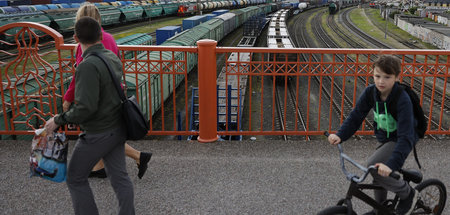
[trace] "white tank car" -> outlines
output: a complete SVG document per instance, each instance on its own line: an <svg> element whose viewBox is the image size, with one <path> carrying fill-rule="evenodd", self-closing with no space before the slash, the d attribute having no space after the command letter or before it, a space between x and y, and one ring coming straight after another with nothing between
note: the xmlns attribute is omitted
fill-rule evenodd
<svg viewBox="0 0 450 215"><path fill-rule="evenodd" d="M298 8L301 10L303 10L307 8L307 3L303 2L301 2L300 4L299 2Z"/></svg>

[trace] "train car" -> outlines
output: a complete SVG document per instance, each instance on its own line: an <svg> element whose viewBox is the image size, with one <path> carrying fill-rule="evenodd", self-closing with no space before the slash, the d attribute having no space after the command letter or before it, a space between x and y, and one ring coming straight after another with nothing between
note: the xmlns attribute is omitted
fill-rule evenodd
<svg viewBox="0 0 450 215"><path fill-rule="evenodd" d="M213 40L218 41L222 40L226 34L226 29L224 26L226 21L219 18L217 19L212 19L203 23L197 26L200 28L205 28L209 31L208 32L206 35L206 37Z"/></svg>
<svg viewBox="0 0 450 215"><path fill-rule="evenodd" d="M331 2L328 7L329 11L329 13L330 15L335 14L336 14L336 13L338 10L339 9L336 3L332 2Z"/></svg>
<svg viewBox="0 0 450 215"><path fill-rule="evenodd" d="M33 5L30 7L32 7L34 11L42 11L49 10L49 7L45 5Z"/></svg>
<svg viewBox="0 0 450 215"><path fill-rule="evenodd" d="M44 11L44 13L48 16L52 23L51 23L50 27L62 33L71 32L73 32L75 21L75 16L77 9L75 8L64 8L66 9L48 10Z"/></svg>
<svg viewBox="0 0 450 215"><path fill-rule="evenodd" d="M146 14L143 14L144 18L151 18L158 17L162 16L163 10L162 6L159 4L149 4L145 5L141 5L141 6L144 10L144 13Z"/></svg>
<svg viewBox="0 0 450 215"><path fill-rule="evenodd" d="M272 17L269 24L267 38L267 43L268 47L273 49L286 48L295 48L293 43L291 40L286 24L287 20L291 14L291 9L283 9L276 12ZM272 53L267 55L267 61L276 63L277 62L297 62L297 56L298 55L294 54ZM284 81L284 78L277 78L277 81Z"/></svg>
<svg viewBox="0 0 450 215"><path fill-rule="evenodd" d="M18 8L9 6L5 6L7 7L1 7L0 10L0 14L13 14L18 13L20 12Z"/></svg>
<svg viewBox="0 0 450 215"><path fill-rule="evenodd" d="M153 42L153 37L148 34L142 33L137 33L139 34L135 34L124 37L116 40L116 44L119 45L153 45L152 40ZM138 52L130 51L129 52L125 52L123 56L122 57L126 59L131 59L140 54L142 52L136 51Z"/></svg>
<svg viewBox="0 0 450 215"><path fill-rule="evenodd" d="M104 6L98 7L101 17L101 25L104 26L112 25L121 23L120 22L120 18L122 14L122 12L116 7L110 5L108 6Z"/></svg>
<svg viewBox="0 0 450 215"><path fill-rule="evenodd" d="M196 16L195 16L187 18L182 21L183 30L186 30L194 27L206 21L206 16L200 15Z"/></svg>
<svg viewBox="0 0 450 215"><path fill-rule="evenodd" d="M207 22L208 21L213 18L217 16L218 15L212 14L207 14L205 15L206 17Z"/></svg>
<svg viewBox="0 0 450 215"><path fill-rule="evenodd" d="M301 3L299 3L298 8L300 11L301 12L306 9L308 8L308 7L307 3L303 2Z"/></svg>
<svg viewBox="0 0 450 215"><path fill-rule="evenodd" d="M233 31L236 27L236 23L235 18L236 20L236 15L233 13L225 13L215 18L212 19L219 19L223 21L223 29L224 35L227 35Z"/></svg>
<svg viewBox="0 0 450 215"><path fill-rule="evenodd" d="M21 22L34 22L42 24L50 27L51 21L48 16L46 16L43 12L39 11L35 12L27 13L9 14L5 14L1 16L0 17L0 26L2 26L10 23ZM5 34L0 35L0 40L3 40L9 43L15 43L14 36L15 35L19 32L20 28L13 28L5 32ZM39 31L34 32L38 35L42 35L43 33ZM1 45L4 46L4 44Z"/></svg>
<svg viewBox="0 0 450 215"><path fill-rule="evenodd" d="M119 22L122 23L128 22L141 20L144 15L144 9L140 6L127 5L125 6L117 8L119 9L121 13L119 18Z"/></svg>
<svg viewBox="0 0 450 215"><path fill-rule="evenodd" d="M140 102L141 107L148 117L150 117L158 111L161 106L161 102L164 102L172 93L181 82L185 79L184 75L167 74L161 75L153 74L151 75L142 75L138 76L134 75L129 75L125 78L127 83L139 83L134 87L139 89L141 96L146 94L141 92L151 92L151 98L142 98L151 101L151 107L147 106L149 102ZM214 39L220 41L225 35L225 20L232 21L227 17L237 17L236 13L249 18L249 13L256 15L258 12L257 7L249 10L238 11L233 11L234 15L227 15L222 18L214 18L208 21L198 25L190 29L177 34L160 45L165 46L195 46L197 41L201 39ZM178 71L172 71L179 69L186 67L180 63L174 63L179 65L174 65L173 61L187 61L186 71L190 71L197 65L197 55L193 53L189 53L185 54L180 52L152 52L150 53L143 53L138 56L138 59L147 59L159 61L161 57L163 61L172 63L164 63L163 70L169 70L176 73ZM236 25L236 20L234 20L234 28L236 28L241 25ZM160 94L161 90L165 91L161 98ZM160 67L155 68L155 74ZM132 89L128 94L133 95ZM234 29L229 29L230 33ZM233 26L231 23L230 28ZM179 73L183 73L181 70Z"/></svg>
<svg viewBox="0 0 450 215"><path fill-rule="evenodd" d="M165 4L161 4L161 5L163 9L162 15L164 16L168 16L177 14L178 9L179 5L178 3L167 3Z"/></svg>
<svg viewBox="0 0 450 215"><path fill-rule="evenodd" d="M166 26L156 30L156 41L157 45L159 45L163 43L168 39L181 32L182 31L181 26Z"/></svg>
<svg viewBox="0 0 450 215"><path fill-rule="evenodd" d="M193 15L197 12L198 12L198 5L200 10L203 10L205 6L202 4L189 3L187 4L183 4L179 5L179 7L177 13L178 16L182 16Z"/></svg>
<svg viewBox="0 0 450 215"><path fill-rule="evenodd" d="M231 12L232 14L224 13L221 18L216 17L189 30L180 33L170 38L161 45L166 46L195 46L198 40L207 38L219 41L224 38L227 32L231 32L253 16L267 12L263 7L254 7L244 8ZM184 75L174 74L166 74L162 75L154 74L127 74L125 80L128 86L128 95L132 95L139 91L140 104L147 117L152 117L155 112L158 111L162 104L172 93L179 84L185 79ZM154 52L134 53L130 56L124 56L125 58L132 57L140 59L159 61L161 55L164 62L162 70L167 70L180 69L185 67L181 62L186 62L186 68L189 73L197 64L197 56L194 52L185 54L180 52L158 52ZM119 16L124 13L116 7L110 5L108 6L98 6L102 17L102 25L120 24ZM28 15L27 18L31 21L39 22L49 27L52 22L49 17L44 12L40 12L35 15ZM15 15L14 18L9 17L5 25L11 21L17 22L24 20L22 13L20 16ZM160 67L155 67L153 72L159 72ZM160 96L160 90L164 90L164 94ZM132 44L136 43L138 39L132 41ZM1 15L0 22L0 23L4 17ZM58 27L61 32L63 27ZM225 26L228 20L228 27ZM143 14L145 9L142 9ZM120 45L123 42L119 41ZM53 22L56 22L54 18Z"/></svg>
<svg viewBox="0 0 450 215"><path fill-rule="evenodd" d="M130 1L116 1L104 0L104 2L96 2L94 3L99 9L102 19L102 26L121 24L129 22L145 20L152 18L177 14L177 10L182 6L187 4L191 4L197 7L196 1L164 1L160 4L158 0L134 2ZM24 17L24 20L18 19L13 20L17 22L24 21L31 19L25 15L28 11L43 11L51 21L51 27L62 33L73 31L72 25L74 19L76 10L80 7L80 1L58 0L51 0L52 4L46 4L27 6L9 7L11 6L0 7L0 16L4 17L6 16L10 17L16 15ZM202 2L203 12L212 11L219 8L236 8L251 4L265 3L265 0L256 0L252 1L240 0L221 0L223 1ZM241 8L239 12L235 12L236 16L236 24L240 25L247 20L249 16L252 16L262 11L255 8ZM272 5L265 7L259 8L269 8L275 10ZM11 23L2 21L3 24ZM269 9L265 9L265 14ZM69 10L70 7L74 10ZM195 13L197 8L194 8ZM9 14L16 14L14 15L7 15ZM273 3L277 5L278 3Z"/></svg>

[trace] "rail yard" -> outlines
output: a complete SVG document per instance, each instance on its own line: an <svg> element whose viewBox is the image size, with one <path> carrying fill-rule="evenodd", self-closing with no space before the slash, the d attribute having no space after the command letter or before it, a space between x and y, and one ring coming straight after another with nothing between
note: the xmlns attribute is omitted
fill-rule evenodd
<svg viewBox="0 0 450 215"><path fill-rule="evenodd" d="M354 103L354 94L359 95L364 86L371 81L370 77L347 78L345 81L358 87L347 87L340 85L346 77L304 77L292 75L280 76L274 75L271 80L269 76L253 77L253 87L264 85L264 92L260 95L253 93L259 91L244 85L238 88L247 88L244 98L240 113L245 118L252 114L263 114L266 120L262 120L263 130L282 131L302 131L328 129L333 130L339 126L341 115L344 119ZM350 13L367 13L368 8L357 8L355 2L345 2L339 5L339 10L333 16L325 5L317 5L311 4L299 11L299 5L264 4L237 9L196 26L165 41L161 46L194 46L199 39L209 38L220 42L220 46L236 46L241 37L234 33L243 31L241 26L252 16L275 17L272 13L288 7L285 23L273 26L285 26L284 33L291 37L288 41L293 45L284 47L323 48L379 48L383 49L396 48L362 32L351 22ZM191 94L190 89L197 86L194 80L196 76L196 58L194 54L183 55L179 52L143 51L126 51L122 53L125 58L138 62L154 59L174 63L166 65L168 75L160 75L156 72L136 75L128 74L126 80L130 87L128 89L130 94L140 91L141 104L156 130L172 129L176 127L181 131L187 130L194 103L184 95ZM434 81L429 79L422 81L405 76L403 81L409 83L424 83L417 86L416 91L424 93L423 105L425 109L448 109L446 100L442 103L444 95L446 79L438 78ZM132 35L118 40L118 45L155 45L155 31L139 35ZM331 56L316 54L285 54L287 61L292 62L320 61ZM271 48L271 34L275 36L269 24L262 32L255 46ZM263 96L265 101L271 101L271 104L257 111L249 111L248 101L254 97ZM436 127L448 129L448 115L441 116L433 114L429 115L431 128ZM118 18L119 23L131 22L129 26L108 27L106 31L117 32L129 31L141 23ZM319 120L310 121L311 116L320 115L321 108L334 115L330 124L324 116ZM353 58L346 55L335 55L337 62L352 62ZM404 64L410 64L423 60L404 55ZM247 120L241 119L237 130L247 127L253 129ZM282 60L283 54L265 54L269 63L271 56L278 56L274 62ZM295 135L279 135L284 139L301 139L306 137ZM406 47L416 49L424 46L400 41ZM251 55L252 61L259 61L262 55L255 53ZM222 58L223 64L232 65L235 60ZM299 92L307 92L312 97L299 97ZM187 67L187 72L177 72L176 68L180 68ZM164 122L164 119L175 119L177 114L181 115L180 119ZM390 32L390 40L400 39ZM316 95L321 95L319 103L314 103ZM369 119L365 125L368 130L372 128ZM360 55L361 58L369 59L375 56ZM295 70L301 68L297 64L289 70ZM63 33L62 29L53 25L54 29ZM160 20L171 20L174 18L167 17ZM321 107L311 110L310 106ZM149 92L154 94L146 99ZM273 135L267 138L279 138ZM433 138L442 138L437 136L429 136ZM252 2L256 5L263 2ZM231 41L226 37L234 37ZM288 67L279 67L283 69L289 69ZM294 115L298 117L285 117Z"/></svg>

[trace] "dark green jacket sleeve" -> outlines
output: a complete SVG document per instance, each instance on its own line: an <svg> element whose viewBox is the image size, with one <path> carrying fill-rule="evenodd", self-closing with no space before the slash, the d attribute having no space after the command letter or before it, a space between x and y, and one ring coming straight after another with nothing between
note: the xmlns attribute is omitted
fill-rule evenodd
<svg viewBox="0 0 450 215"><path fill-rule="evenodd" d="M99 99L99 93L100 91L99 86L100 78L96 66L89 62L84 62L86 63L80 64L77 68L75 77L76 81L75 90L75 103L72 108L68 111L63 113L58 117L55 118L55 122L60 125L65 124L71 123L76 124L82 124L87 120L91 119L92 117L97 111Z"/></svg>

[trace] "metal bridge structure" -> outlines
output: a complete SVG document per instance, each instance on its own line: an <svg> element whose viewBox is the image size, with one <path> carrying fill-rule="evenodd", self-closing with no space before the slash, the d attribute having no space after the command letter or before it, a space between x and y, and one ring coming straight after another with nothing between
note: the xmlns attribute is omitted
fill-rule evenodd
<svg viewBox="0 0 450 215"><path fill-rule="evenodd" d="M401 81L414 87L420 97L428 122L427 135L450 135L450 118L448 106L450 91L447 86L449 80L450 52L445 50L354 49L345 49L297 48L279 49L244 47L217 47L217 42L212 40L199 40L196 46L189 47L173 46L140 46L122 45L118 47L121 54L132 52L141 52L140 58L122 59L128 94L135 94L141 106L149 116L150 130L147 135L197 135L200 142L211 142L217 140L218 136L259 135L322 135L324 131L334 132L345 118L345 104L349 102L354 105L360 94L372 81L372 65L379 55L388 54L398 56L402 62ZM62 112L62 98L75 71L74 64L75 44L65 44L62 35L49 27L34 23L12 23L0 27L0 39L5 48L1 48L0 77L1 86L0 133L4 139L32 135L34 130L43 126L44 122L54 115ZM230 129L228 115L223 116L224 129L218 129L217 63L219 56L225 56L225 86L230 85L227 80L236 80L239 87L240 76L246 76L247 89L244 108L236 108L238 116L237 128ZM283 78L285 89L284 102L286 103L288 82L294 83L295 108L303 107L305 119L305 127L292 126L282 130L275 129L274 99L270 99L272 90L269 86L276 86L275 78ZM189 86L198 86L198 114L199 126L198 130L189 130L190 97ZM268 59L264 56L283 54L296 57L296 62L285 59ZM197 77L192 80L188 78L190 63L197 64ZM286 104L280 105L285 108L283 118L297 122L298 116L286 110ZM364 135L373 135L373 129L363 126L355 134ZM242 61L238 58L229 58L231 54L248 55L250 52L251 60ZM78 134L81 130L69 130L64 126L63 130L69 134ZM4 42L4 36L13 36L15 43ZM187 113L177 121L178 112ZM49 49L41 50L45 46L53 46ZM149 56L161 56L157 60ZM147 58L142 57L142 53L146 53ZM223 96L232 96L230 92ZM233 95L239 99L241 95ZM236 105L244 105L237 101Z"/></svg>

